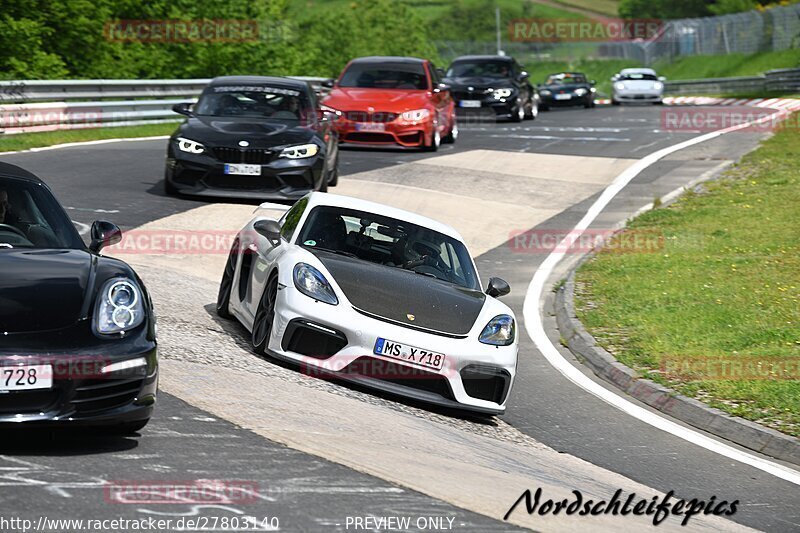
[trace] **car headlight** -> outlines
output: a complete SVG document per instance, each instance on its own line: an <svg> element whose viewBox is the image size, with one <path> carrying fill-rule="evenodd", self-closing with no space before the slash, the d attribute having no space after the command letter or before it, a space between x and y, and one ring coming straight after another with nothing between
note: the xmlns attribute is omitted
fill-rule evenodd
<svg viewBox="0 0 800 533"><path fill-rule="evenodd" d="M430 111L427 109L418 109L414 110L406 111L401 114L401 118L405 121L410 122L418 122L427 119L430 115Z"/></svg>
<svg viewBox="0 0 800 533"><path fill-rule="evenodd" d="M662 82L658 81L655 81L653 85L654 90L662 90L664 86Z"/></svg>
<svg viewBox="0 0 800 533"><path fill-rule="evenodd" d="M545 89L540 91L540 95L543 95L548 96L552 94L550 90L547 90Z"/></svg>
<svg viewBox="0 0 800 533"><path fill-rule="evenodd" d="M614 88L617 90L624 90L625 88L625 84L621 82L618 82L614 84Z"/></svg>
<svg viewBox="0 0 800 533"><path fill-rule="evenodd" d="M183 137L179 137L175 140L177 141L178 147L181 151L196 154L200 154L205 151L205 147L200 143Z"/></svg>
<svg viewBox="0 0 800 533"><path fill-rule="evenodd" d="M495 99L499 99L506 98L511 96L513 92L513 90L509 88L504 88L500 89L495 89L493 93Z"/></svg>
<svg viewBox="0 0 800 533"><path fill-rule="evenodd" d="M280 157L283 157L291 159L298 159L311 157L317 154L319 150L319 146L315 144L311 143L310 144L306 144L287 147L282 150Z"/></svg>
<svg viewBox="0 0 800 533"><path fill-rule="evenodd" d="M338 305L338 299L329 283L323 274L313 266L305 263L298 263L294 268L294 275L293 275L295 287L304 294L316 300L333 305Z"/></svg>
<svg viewBox="0 0 800 533"><path fill-rule="evenodd" d="M102 287L98 295L98 301L95 314L95 327L98 333L105 334L121 333L139 326L145 318L145 309L143 304L141 292L135 282L126 278L114 278L106 282Z"/></svg>
<svg viewBox="0 0 800 533"><path fill-rule="evenodd" d="M483 330L478 340L485 344L500 346L506 346L512 344L515 339L515 320L509 315L498 315L488 322Z"/></svg>
<svg viewBox="0 0 800 533"><path fill-rule="evenodd" d="M578 96L582 96L588 93L587 89L583 88L577 88L574 92L575 95Z"/></svg>

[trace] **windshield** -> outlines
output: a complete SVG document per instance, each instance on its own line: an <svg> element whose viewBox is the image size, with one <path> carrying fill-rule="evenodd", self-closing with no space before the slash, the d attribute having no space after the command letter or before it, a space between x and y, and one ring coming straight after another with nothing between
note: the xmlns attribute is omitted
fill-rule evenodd
<svg viewBox="0 0 800 533"><path fill-rule="evenodd" d="M426 275L470 289L480 290L479 281L466 248L460 241L430 229L404 221L371 213L329 206L318 206L312 210L298 238L297 243L311 250L325 250L381 265L403 269L419 274Z"/></svg>
<svg viewBox="0 0 800 533"><path fill-rule="evenodd" d="M352 63L342 75L338 85L345 88L368 88L389 89L428 90L428 83L422 63Z"/></svg>
<svg viewBox="0 0 800 533"><path fill-rule="evenodd" d="M37 183L13 178L0 177L0 254L4 249L27 248L70 248L79 249L84 248L84 244L65 212L52 195L45 187Z"/></svg>
<svg viewBox="0 0 800 533"><path fill-rule="evenodd" d="M502 78L509 78L511 70L509 61L475 61L469 62L465 61L452 64L447 72L446 77L450 78L463 77L479 77Z"/></svg>
<svg viewBox="0 0 800 533"><path fill-rule="evenodd" d="M292 89L264 86L215 86L206 88L203 92L194 110L197 115L221 117L243 117L266 118L273 120L298 121L310 116L310 104L306 96L300 91Z"/></svg>
<svg viewBox="0 0 800 533"><path fill-rule="evenodd" d="M578 84L582 84L587 83L586 77L582 74L567 73L558 74L550 75L547 79L545 83L547 85L555 85Z"/></svg>
<svg viewBox="0 0 800 533"><path fill-rule="evenodd" d="M657 76L652 74L642 73L629 73L625 74L621 74L619 78L620 81L635 80L644 80L657 81Z"/></svg>

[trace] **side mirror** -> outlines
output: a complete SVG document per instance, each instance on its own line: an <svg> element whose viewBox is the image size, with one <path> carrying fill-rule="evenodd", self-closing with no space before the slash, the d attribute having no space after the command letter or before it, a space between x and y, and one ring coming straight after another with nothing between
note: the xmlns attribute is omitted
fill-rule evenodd
<svg viewBox="0 0 800 533"><path fill-rule="evenodd" d="M184 115L190 117L194 116L194 113L192 112L190 106L193 104L186 102L173 105L172 110L176 113Z"/></svg>
<svg viewBox="0 0 800 533"><path fill-rule="evenodd" d="M663 76L659 76L658 79L659 81L663 82L667 80L667 78Z"/></svg>
<svg viewBox="0 0 800 533"><path fill-rule="evenodd" d="M110 222L104 221L96 221L92 224L91 231L91 242L88 249L98 254L104 247L119 243L122 238L122 232L118 226Z"/></svg>
<svg viewBox="0 0 800 533"><path fill-rule="evenodd" d="M596 84L596 80L590 80L589 82L591 86L595 86Z"/></svg>
<svg viewBox="0 0 800 533"><path fill-rule="evenodd" d="M280 237L281 228L277 221L270 219L265 219L254 222L254 231L268 239L273 246L279 245L281 236Z"/></svg>
<svg viewBox="0 0 800 533"><path fill-rule="evenodd" d="M338 119L342 114L342 112L323 104L319 108L317 113L320 120L330 120L334 121Z"/></svg>
<svg viewBox="0 0 800 533"><path fill-rule="evenodd" d="M450 85L443 83L439 83L436 88L435 87L433 91L434 93L447 92L451 90L451 89Z"/></svg>
<svg viewBox="0 0 800 533"><path fill-rule="evenodd" d="M486 290L486 294L493 297L498 298L502 296L506 295L510 293L510 287L507 282L500 278L494 277L489 279L488 286Z"/></svg>
<svg viewBox="0 0 800 533"><path fill-rule="evenodd" d="M329 89L334 87L335 80L330 78L326 79L321 82L321 86L325 88L329 88Z"/></svg>
<svg viewBox="0 0 800 533"><path fill-rule="evenodd" d="M529 77L529 73L526 71L521 71L519 75L518 76L519 81L524 81L528 79Z"/></svg>

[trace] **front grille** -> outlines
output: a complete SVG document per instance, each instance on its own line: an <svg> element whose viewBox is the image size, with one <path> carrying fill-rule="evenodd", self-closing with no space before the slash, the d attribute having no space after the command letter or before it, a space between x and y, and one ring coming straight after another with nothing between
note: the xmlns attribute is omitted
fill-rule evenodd
<svg viewBox="0 0 800 533"><path fill-rule="evenodd" d="M75 389L75 394L71 402L77 413L83 415L116 408L124 406L136 398L143 385L143 379L138 378L130 379L105 379L87 380Z"/></svg>
<svg viewBox="0 0 800 533"><path fill-rule="evenodd" d="M216 158L223 162L228 163L263 164L267 164L274 160L276 156L276 152L269 149L247 148L217 147L212 149Z"/></svg>
<svg viewBox="0 0 800 533"><path fill-rule="evenodd" d="M229 175L211 175L204 180L208 187L221 189L251 191L273 191L279 189L282 185L274 176L251 176Z"/></svg>
<svg viewBox="0 0 800 533"><path fill-rule="evenodd" d="M345 135L343 141L349 142L377 143L382 144L395 143L395 139L391 134L368 132L355 132L353 133L349 133Z"/></svg>
<svg viewBox="0 0 800 533"><path fill-rule="evenodd" d="M432 393L450 400L455 400L446 378L436 373L405 365L395 363L390 360L367 356L359 358L352 362L340 372L347 374L381 380L403 386Z"/></svg>
<svg viewBox="0 0 800 533"><path fill-rule="evenodd" d="M375 112L371 113L364 111L348 111L343 114L347 120L357 122L363 122L386 123L394 121L398 116L398 114L389 112Z"/></svg>
<svg viewBox="0 0 800 533"><path fill-rule="evenodd" d="M41 412L46 412L56 404L59 398L59 390L39 390L12 392L0 394L0 415L33 414L37 414Z"/></svg>
<svg viewBox="0 0 800 533"><path fill-rule="evenodd" d="M506 370L495 367L484 365L469 365L462 369L460 373L465 391L471 397L500 404L504 401L510 382L510 376Z"/></svg>
<svg viewBox="0 0 800 533"><path fill-rule="evenodd" d="M321 326L297 319L293 319L288 325L282 340L282 346L285 351L289 351L317 359L327 359L334 355L347 345L347 339L345 335L326 326Z"/></svg>

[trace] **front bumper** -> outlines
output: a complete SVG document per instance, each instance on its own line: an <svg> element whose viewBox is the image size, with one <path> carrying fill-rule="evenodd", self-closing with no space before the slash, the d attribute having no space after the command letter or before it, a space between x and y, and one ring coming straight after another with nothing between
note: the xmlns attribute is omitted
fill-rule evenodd
<svg viewBox="0 0 800 533"><path fill-rule="evenodd" d="M620 102L661 102L663 97L663 92L629 92L616 92L612 95L614 100Z"/></svg>
<svg viewBox="0 0 800 533"><path fill-rule="evenodd" d="M71 327L69 332L29 335L14 335L15 352L0 348L0 370L23 365L52 364L52 388L24 391L0 392L0 426L11 427L54 426L58 427L87 426L110 426L149 419L152 415L157 394L158 374L157 346L143 326L127 338L105 341L93 336L87 324ZM142 358L147 361L147 366L102 375L98 370L108 364ZM79 347L59 340L65 338L74 339L76 333L87 341Z"/></svg>
<svg viewBox="0 0 800 533"><path fill-rule="evenodd" d="M563 94L569 94L569 99L561 99L557 98L557 93L552 93L548 95L540 93L541 103L546 106L551 107L585 105L590 105L593 103L595 94L590 92L583 95L576 95L573 93L560 93Z"/></svg>
<svg viewBox="0 0 800 533"><path fill-rule="evenodd" d="M166 159L165 179L172 188L181 194L193 196L220 197L255 197L261 199L295 200L316 189L321 182L325 166L325 160L322 152L312 157L304 159L294 159L278 158L265 164L260 164L261 176L237 175L224 174L225 162L206 154L189 154L177 151L170 146Z"/></svg>
<svg viewBox="0 0 800 533"><path fill-rule="evenodd" d="M497 99L492 95L461 93L455 92L454 96L456 112L459 117L472 118L470 117L483 118L508 119L517 116L520 104L516 95L501 99ZM480 107L474 106L466 107L463 103L464 101L471 102L480 102Z"/></svg>
<svg viewBox="0 0 800 533"><path fill-rule="evenodd" d="M434 129L433 120L429 118L418 122L403 122L397 119L387 122L359 122L347 119L345 115L336 121L336 127L341 143L361 145L396 145L409 148L419 148L431 145Z"/></svg>
<svg viewBox="0 0 800 533"><path fill-rule="evenodd" d="M311 375L344 379L397 395L446 407L489 414L503 414L515 375L518 344L499 347L479 343L476 333L461 339L415 330L382 320L358 310L345 301L335 306L313 301L289 285L279 291L269 350L274 356L299 363L303 371ZM396 359L373 354L378 337L445 355L444 367L440 370L421 367Z"/></svg>

